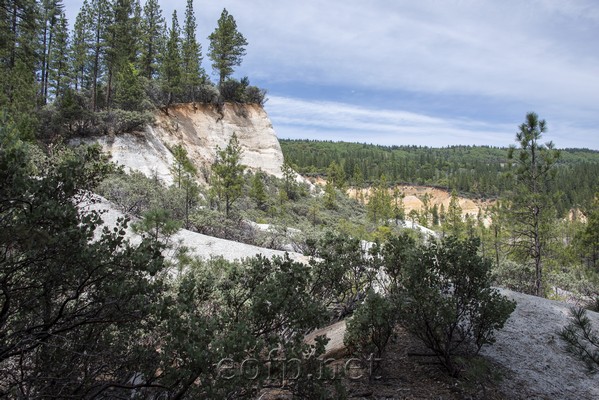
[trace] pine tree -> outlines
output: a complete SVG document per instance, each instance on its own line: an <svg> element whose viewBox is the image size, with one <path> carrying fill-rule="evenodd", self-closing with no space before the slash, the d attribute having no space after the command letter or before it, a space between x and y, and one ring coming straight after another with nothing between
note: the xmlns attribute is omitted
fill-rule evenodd
<svg viewBox="0 0 599 400"><path fill-rule="evenodd" d="M107 29L111 22L110 6L107 0L91 0L89 12L89 23L92 34L91 55L91 89L91 107L92 111L97 111L99 107L99 90L100 82L105 72L104 63L107 45L106 41L108 33Z"/></svg>
<svg viewBox="0 0 599 400"><path fill-rule="evenodd" d="M183 37L181 49L182 51L182 86L188 100L195 102L195 97L196 89L204 80L205 73L201 67L201 62L202 58L201 47L196 38L196 30L197 26L193 8L193 0L188 0L185 15L185 21L183 29Z"/></svg>
<svg viewBox="0 0 599 400"><path fill-rule="evenodd" d="M330 180L335 187L340 190L344 190L346 182L345 172L341 165L333 161L329 165L327 172L327 180Z"/></svg>
<svg viewBox="0 0 599 400"><path fill-rule="evenodd" d="M251 188L249 194L251 198L255 201L258 208L265 211L266 209L268 198L263 180L263 173L257 171L253 176L251 183Z"/></svg>
<svg viewBox="0 0 599 400"><path fill-rule="evenodd" d="M284 187L287 199L296 200L297 196L296 173L286 160L281 167L281 171L283 175Z"/></svg>
<svg viewBox="0 0 599 400"><path fill-rule="evenodd" d="M237 27L235 19L230 15L226 9L223 9L216 28L212 34L208 37L210 44L208 55L213 62L212 66L219 76L219 88L227 78L234 72L233 67L241 65L242 57L246 54L245 47L248 43L243 35L237 31Z"/></svg>
<svg viewBox="0 0 599 400"><path fill-rule="evenodd" d="M54 31L53 35L54 41L50 53L50 63L48 64L49 76L49 85L52 90L52 95L55 98L63 94L70 83L68 74L70 58L69 53L69 47L68 24L64 11L59 17L57 22L53 28Z"/></svg>
<svg viewBox="0 0 599 400"><path fill-rule="evenodd" d="M246 167L240 163L242 150L236 135L237 134L233 134L226 148L217 150L217 158L212 167L213 177L213 186L220 201L224 202L226 219L230 217L232 207L235 201L241 196L244 182L243 173Z"/></svg>
<svg viewBox="0 0 599 400"><path fill-rule="evenodd" d="M337 198L336 192L334 186L330 180L327 180L325 187L324 200L324 204L327 209L334 209L337 207L336 202L336 196Z"/></svg>
<svg viewBox="0 0 599 400"><path fill-rule="evenodd" d="M155 78L158 72L159 66L159 60L163 28L165 22L162 15L162 11L157 0L147 0L143 10L143 17L141 22L140 43L140 49L141 53L139 62L142 75L151 80Z"/></svg>
<svg viewBox="0 0 599 400"><path fill-rule="evenodd" d="M364 183L364 177L362 172L358 165L355 165L354 167L352 180L355 187L355 199L358 201L362 194L362 190ZM363 199L362 197L362 201L363 203Z"/></svg>
<svg viewBox="0 0 599 400"><path fill-rule="evenodd" d="M451 194L451 198L449 203L445 220L448 230L450 234L456 237L461 237L464 232L464 224L462 216L462 209L459 204L457 193L454 189Z"/></svg>
<svg viewBox="0 0 599 400"><path fill-rule="evenodd" d="M386 225L387 222L392 215L391 197L388 190L387 183L385 175L382 175L380 181L373 190L373 192L369 199L367 207L367 213L371 221L376 224L381 219Z"/></svg>
<svg viewBox="0 0 599 400"><path fill-rule="evenodd" d="M182 145L178 144L173 147L172 152L174 159L174 163L171 169L171 173L173 174L177 187L181 188L183 180L186 174L196 175L197 171L195 167L192 163L188 156L187 151Z"/></svg>
<svg viewBox="0 0 599 400"><path fill-rule="evenodd" d="M74 26L70 50L71 66L74 86L75 90L86 90L90 89L91 85L90 73L92 69L91 64L90 51L92 47L93 36L90 5L87 0L84 0L83 4L76 18Z"/></svg>
<svg viewBox="0 0 599 400"><path fill-rule="evenodd" d="M57 31L57 25L61 14L64 14L63 10L64 6L62 5L61 0L43 0L40 5L41 11L41 35L40 51L41 55L40 76L40 104L46 104L49 94L48 92L53 51L55 46L54 43L54 38ZM61 32L66 35L66 30Z"/></svg>
<svg viewBox="0 0 599 400"><path fill-rule="evenodd" d="M37 128L37 121L35 117L36 101L36 68L39 64L39 60L36 55L36 49L38 45L38 25L39 19L38 8L34 0L4 0L0 8L0 108L7 113L5 118L11 120L16 129L23 137L32 138ZM7 121L2 121L3 126Z"/></svg>
<svg viewBox="0 0 599 400"><path fill-rule="evenodd" d="M393 216L397 224L399 224L399 221L405 221L405 207L403 202L404 194L400 192L399 188L395 187L393 193L393 211L392 209Z"/></svg>
<svg viewBox="0 0 599 400"><path fill-rule="evenodd" d="M591 266L599 272L599 193L596 197L591 210L588 214L586 227L582 231L579 236L580 241L582 246L583 252L589 259Z"/></svg>
<svg viewBox="0 0 599 400"><path fill-rule="evenodd" d="M181 145L179 144L173 147L172 151L174 158L174 163L171 168L171 172L174 176L176 185L179 189L183 188L185 191L185 225L186 229L189 229L189 211L199 193L199 189L194 179L197 173L197 170L190 160L186 149Z"/></svg>
<svg viewBox="0 0 599 400"><path fill-rule="evenodd" d="M133 0L115 0L112 7L112 21L108 28L106 57L107 79L106 104L110 107L112 102L113 90L115 83L115 77L120 73L121 69L129 69L128 63L135 63L137 51L136 38L134 35L136 32L136 22L132 15L133 13Z"/></svg>
<svg viewBox="0 0 599 400"><path fill-rule="evenodd" d="M167 97L166 104L167 106L174 102L175 98L181 93L181 82L182 76L181 65L180 34L176 11L174 11L165 52L162 62L162 70L161 74L163 90Z"/></svg>
<svg viewBox="0 0 599 400"><path fill-rule="evenodd" d="M120 69L115 81L115 91L114 102L118 108L128 111L135 111L139 112L147 108L145 104L147 100L143 84L140 78L139 73L131 62L127 62Z"/></svg>
<svg viewBox="0 0 599 400"><path fill-rule="evenodd" d="M434 227L438 226L440 221L439 216L439 208L437 204L434 204L431 213L432 219L432 223L433 227Z"/></svg>
<svg viewBox="0 0 599 400"><path fill-rule="evenodd" d="M550 225L554 212L551 199L548 192L548 185L552 179L555 164L559 157L559 153L550 142L545 145L539 143L543 134L548 129L545 120L539 120L536 113L527 113L525 122L520 125L516 139L521 148L517 149L513 146L509 149L508 158L517 162L514 170L515 184L515 189L512 194L510 210L514 240L513 244L516 251L523 260L532 260L535 270L535 294L540 297L543 293L543 260L546 243L549 235Z"/></svg>

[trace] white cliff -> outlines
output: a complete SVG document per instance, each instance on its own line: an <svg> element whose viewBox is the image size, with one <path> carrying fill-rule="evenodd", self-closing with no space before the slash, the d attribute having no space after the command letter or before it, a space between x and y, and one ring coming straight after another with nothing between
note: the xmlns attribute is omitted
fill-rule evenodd
<svg viewBox="0 0 599 400"><path fill-rule="evenodd" d="M281 178L281 167L283 163L283 154L271 122L263 108L257 105L225 103L220 109L215 106L202 104L184 104L172 106L168 109L168 114L161 111L156 112L156 121L142 132L128 133L111 136L72 139L71 143L99 143L107 153L111 154L113 161L128 170L139 171L149 176L156 175L167 184L173 183L170 167L173 163L173 157L170 149L179 144L187 150L189 157L199 171L198 178L200 182L208 182L210 167L215 161L217 149L226 147L231 137L236 134L243 151L241 162L252 170L260 170Z"/></svg>

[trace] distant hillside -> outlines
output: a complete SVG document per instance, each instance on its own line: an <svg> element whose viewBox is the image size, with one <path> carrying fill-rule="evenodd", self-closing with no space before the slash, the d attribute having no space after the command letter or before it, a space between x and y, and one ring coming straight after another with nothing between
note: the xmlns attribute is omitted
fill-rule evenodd
<svg viewBox="0 0 599 400"><path fill-rule="evenodd" d="M437 148L414 146L386 146L341 142L298 140L279 140L286 160L297 167L299 173L310 175L326 175L326 170L333 161L342 166L351 185L367 185L377 181L384 175L389 184L430 185L450 190L455 189L466 196L486 198L499 196L511 187L511 181L507 175L508 169L507 148L500 148L484 146L454 146L443 148ZM559 211L563 212L575 206L584 208L590 205L595 192L599 190L599 151L584 149L562 149L553 190L562 194L557 205Z"/></svg>

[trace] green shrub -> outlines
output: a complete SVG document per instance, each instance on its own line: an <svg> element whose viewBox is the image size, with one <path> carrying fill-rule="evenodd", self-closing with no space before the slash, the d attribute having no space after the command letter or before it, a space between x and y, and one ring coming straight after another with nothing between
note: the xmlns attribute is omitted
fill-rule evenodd
<svg viewBox="0 0 599 400"><path fill-rule="evenodd" d="M456 360L456 356L462 355L467 356L477 354L482 345L494 343L494 332L502 327L515 307L515 303L507 299L496 290L491 288L491 263L478 255L477 251L480 241L476 239L459 240L454 237L448 237L441 244L434 243L418 248L418 257L406 265L402 287L399 292L400 323L426 345L452 376L458 376L462 368Z"/></svg>
<svg viewBox="0 0 599 400"><path fill-rule="evenodd" d="M381 358L389 341L392 336L396 320L396 313L392 304L387 298L371 290L368 293L364 302L357 308L352 317L348 320L346 332L344 338L344 343L349 352L353 355L359 356L366 360L370 357Z"/></svg>
<svg viewBox="0 0 599 400"><path fill-rule="evenodd" d="M527 294L534 294L534 283L531 277L534 276L534 269L532 265L528 264L523 265L510 260L502 261L499 266L494 269L494 284L511 290Z"/></svg>

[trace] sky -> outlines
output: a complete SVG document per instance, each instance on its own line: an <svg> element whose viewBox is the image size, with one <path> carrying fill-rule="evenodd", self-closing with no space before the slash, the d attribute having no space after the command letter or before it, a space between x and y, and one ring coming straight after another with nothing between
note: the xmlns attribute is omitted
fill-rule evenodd
<svg viewBox="0 0 599 400"><path fill-rule="evenodd" d="M527 112L536 112L549 125L543 140L553 141L558 148L578 147L599 150L599 0L314 0L289 1L273 0L194 0L194 7L198 24L197 34L205 56L209 45L207 37L213 30L224 6L234 16L239 30L248 40L247 54L233 77L248 76L252 84L268 89L266 108L279 138L338 140L389 145L416 145L438 147L453 145L475 145L506 146L515 143L515 135ZM168 22L175 8L182 23L186 0L159 0ZM67 15L72 24L83 0L65 0ZM217 80L206 56L202 66Z"/></svg>

